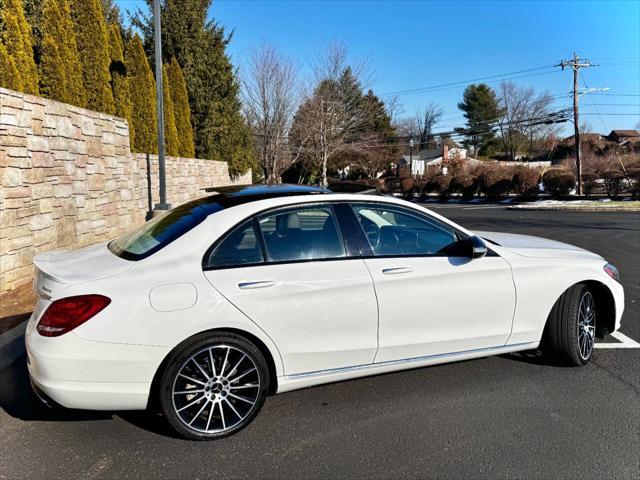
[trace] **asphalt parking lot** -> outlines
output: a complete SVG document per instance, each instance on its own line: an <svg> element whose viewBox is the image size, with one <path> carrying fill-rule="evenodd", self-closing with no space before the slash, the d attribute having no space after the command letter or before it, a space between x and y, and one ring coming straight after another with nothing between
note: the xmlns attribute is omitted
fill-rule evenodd
<svg viewBox="0 0 640 480"><path fill-rule="evenodd" d="M23 357L0 371L0 478L253 478L581 478L640 478L640 348L628 348L614 337L603 341L623 348L599 348L591 365L578 369L554 365L534 354L500 356L368 378L304 390L269 398L257 419L239 434L218 442L195 443L174 438L160 419L145 413L104 413L52 410L41 407L30 391ZM440 205L432 208L468 228L538 235L574 244L595 251L619 267L627 298L621 333L633 341L640 342L640 213L596 213L520 211L492 205L466 206Z"/></svg>

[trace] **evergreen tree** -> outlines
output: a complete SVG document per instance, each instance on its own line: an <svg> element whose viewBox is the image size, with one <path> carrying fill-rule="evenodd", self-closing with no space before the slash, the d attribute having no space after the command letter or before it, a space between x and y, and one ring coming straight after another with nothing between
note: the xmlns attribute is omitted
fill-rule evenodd
<svg viewBox="0 0 640 480"><path fill-rule="evenodd" d="M25 14L27 21L31 27L32 31L33 44L34 58L36 65L40 64L42 41L42 26L44 19L43 13L45 0L24 0L22 1L24 8ZM1 5L2 0L0 0Z"/></svg>
<svg viewBox="0 0 640 480"><path fill-rule="evenodd" d="M206 19L211 0L166 0L162 8L162 39L164 60L168 61L174 56L183 69L188 93L195 140L196 155L201 158L227 161L233 175L244 173L253 165L253 150L247 124L241 113L241 103L239 97L239 83L234 69L226 52L231 36L226 33L224 27ZM139 13L133 24L143 30L147 52L153 53L153 24L151 15ZM146 0L150 8L153 1Z"/></svg>
<svg viewBox="0 0 640 480"><path fill-rule="evenodd" d="M135 137L135 130L132 121L132 110L129 81L126 70L124 54L124 50L120 26L116 23L108 23L109 37L109 50L111 62L110 67L111 81L111 85L115 106L115 115L127 119L129 126L130 141L134 145Z"/></svg>
<svg viewBox="0 0 640 480"><path fill-rule="evenodd" d="M182 70L174 56L171 61L167 69L169 83L171 87L171 96L173 104L174 112L179 144L179 156L187 158L191 158L195 157L195 150L188 97L187 89Z"/></svg>
<svg viewBox="0 0 640 480"><path fill-rule="evenodd" d="M136 33L128 43L125 54L125 64L129 82L132 111L131 120L135 133L135 137L131 147L133 151L144 153L157 153L157 126L155 92L155 81L144 51L140 37Z"/></svg>
<svg viewBox="0 0 640 480"><path fill-rule="evenodd" d="M87 95L87 108L111 114L115 113L114 101L111 89L109 68L110 64L109 47L109 37L106 24L101 5L100 0L72 0L71 11L76 33L77 48L82 66L84 88Z"/></svg>
<svg viewBox="0 0 640 480"><path fill-rule="evenodd" d="M494 138L494 134L490 129L491 124L495 124L501 114L501 110L497 96L494 90L486 84L481 84L477 85L470 85L464 90L462 102L458 103L458 108L464 112L464 116L467 120L467 129L463 131L467 139L466 143L474 147L474 155L491 144Z"/></svg>
<svg viewBox="0 0 640 480"><path fill-rule="evenodd" d="M337 81L338 90L338 94L341 102L348 114L355 120L360 120L360 125L356 125L352 132L348 141L350 141L357 137L363 128L362 121L367 115L361 115L364 111L366 107L361 85L359 81L353 73L351 67L347 66L343 71Z"/></svg>
<svg viewBox="0 0 640 480"><path fill-rule="evenodd" d="M14 85L20 86L20 91L27 93L34 94L38 94L38 77L36 64L34 59L33 40L31 28L27 21L23 7L22 0L4 0L4 4L0 14L1 17L0 22L3 26L2 37L0 40L4 45L8 56L11 58L20 79L18 83L14 82Z"/></svg>
<svg viewBox="0 0 640 480"><path fill-rule="evenodd" d="M75 34L70 15L68 0L45 0L43 5L42 22L40 29L41 35L39 72L40 76L40 91L43 96L63 102L83 107L86 105L86 96L82 79L82 72L77 51Z"/></svg>
<svg viewBox="0 0 640 480"><path fill-rule="evenodd" d="M22 91L22 85L20 81L20 77L13 58L8 53L6 46L0 42L0 87L2 87L18 91Z"/></svg>
<svg viewBox="0 0 640 480"><path fill-rule="evenodd" d="M114 0L101 0L102 11L105 18L107 24L113 24L122 25L122 18L120 10Z"/></svg>
<svg viewBox="0 0 640 480"><path fill-rule="evenodd" d="M162 68L163 86L164 123L164 134L166 153L170 156L179 156L179 148L178 133L176 128L176 124L173 101L172 100L170 83L168 78L166 65L163 64Z"/></svg>

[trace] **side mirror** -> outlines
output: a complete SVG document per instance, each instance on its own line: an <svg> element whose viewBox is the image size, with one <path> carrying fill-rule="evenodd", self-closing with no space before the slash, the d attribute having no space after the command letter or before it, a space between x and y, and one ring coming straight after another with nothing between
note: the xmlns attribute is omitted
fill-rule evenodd
<svg viewBox="0 0 640 480"><path fill-rule="evenodd" d="M484 241L478 236L475 235L468 238L469 243L471 248L470 254L469 256L473 259L480 258L484 257L487 253L487 247Z"/></svg>

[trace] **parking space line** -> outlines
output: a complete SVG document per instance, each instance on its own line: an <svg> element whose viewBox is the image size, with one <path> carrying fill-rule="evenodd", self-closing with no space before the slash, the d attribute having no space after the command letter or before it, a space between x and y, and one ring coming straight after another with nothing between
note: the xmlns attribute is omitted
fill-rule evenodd
<svg viewBox="0 0 640 480"><path fill-rule="evenodd" d="M596 343L594 348L609 349L635 349L640 348L640 343L639 343L620 332L616 331L611 334L612 337L620 341L622 343Z"/></svg>

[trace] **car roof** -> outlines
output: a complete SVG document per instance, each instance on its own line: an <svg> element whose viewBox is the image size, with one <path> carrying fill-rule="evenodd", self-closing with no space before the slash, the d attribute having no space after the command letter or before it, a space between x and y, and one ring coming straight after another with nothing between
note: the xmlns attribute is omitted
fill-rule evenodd
<svg viewBox="0 0 640 480"><path fill-rule="evenodd" d="M290 184L275 184L271 185L265 184L254 184L252 185L237 185L218 187L213 187L205 188L205 192L221 195L226 198L233 198L249 196L253 197L257 200L263 198L272 198L280 196L284 196L310 194L322 194L333 193L324 187Z"/></svg>

